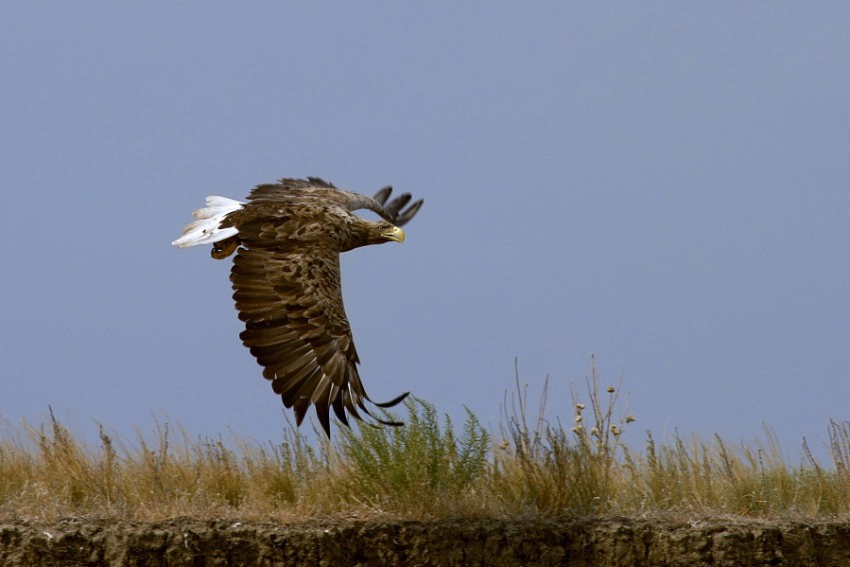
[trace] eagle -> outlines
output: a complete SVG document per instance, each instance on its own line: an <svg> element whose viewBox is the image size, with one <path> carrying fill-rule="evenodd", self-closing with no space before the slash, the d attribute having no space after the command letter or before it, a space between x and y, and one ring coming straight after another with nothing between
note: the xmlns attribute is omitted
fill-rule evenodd
<svg viewBox="0 0 850 567"><path fill-rule="evenodd" d="M359 247L390 242L404 242L405 235L401 227L414 217L424 202L420 199L405 209L412 196L407 193L389 201L393 187L386 186L371 197L339 189L318 177L303 179L282 179L277 183L259 185L250 192L246 203L218 196L206 197L206 207L193 212L195 221L186 226L182 235L171 243L179 248L212 243L212 257L221 260L235 254L230 275L238 317L246 325L239 337L258 362L276 394L281 396L285 408L293 408L299 427L311 405L315 406L316 414L325 433L330 440L330 407L343 425L350 425L346 413L361 421L360 412L381 423L396 426L402 423L380 419L368 411L365 401L386 409L400 403L409 393L405 393L386 403L374 403L367 394L358 371L359 359L343 304L339 254ZM363 208L377 213L382 220L368 221L352 213Z"/></svg>

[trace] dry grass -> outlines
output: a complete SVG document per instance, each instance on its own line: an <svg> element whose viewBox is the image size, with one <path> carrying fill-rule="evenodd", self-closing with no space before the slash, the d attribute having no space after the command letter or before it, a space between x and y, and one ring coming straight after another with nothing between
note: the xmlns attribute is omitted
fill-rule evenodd
<svg viewBox="0 0 850 567"><path fill-rule="evenodd" d="M114 440L101 428L98 448L79 443L55 417L39 427L5 425L0 441L0 517L50 520L66 516L93 516L126 519L160 519L178 516L284 521L326 517L456 518L594 516L719 516L814 518L836 517L850 513L850 422L829 422L831 464L823 467L803 445L808 460L795 467L784 462L772 431L765 429L765 442L734 446L717 437L709 441L677 437L661 445L648 433L641 451L633 451L620 442L622 434L634 420L619 403L620 385L603 387L593 364L586 386L586 406L574 387L569 425L549 423L545 417L545 389L536 417L529 417L527 391L520 387L505 401L503 423L494 442L470 411L458 437L448 416L441 420L433 406L421 400L409 400L405 428L356 427L352 430L341 428L336 443L313 448L296 428L287 429L280 444L201 439L193 440L181 429L158 423L155 436L138 433L135 448Z"/></svg>

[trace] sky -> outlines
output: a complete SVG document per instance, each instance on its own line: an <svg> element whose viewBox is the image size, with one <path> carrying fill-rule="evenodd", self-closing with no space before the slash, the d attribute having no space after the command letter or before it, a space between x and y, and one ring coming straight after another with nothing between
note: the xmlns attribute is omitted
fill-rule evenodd
<svg viewBox="0 0 850 567"><path fill-rule="evenodd" d="M344 300L362 363L360 373L371 397L381 402L408 390L460 423L466 407L497 433L505 394L515 389L515 361L535 407L545 379L550 379L547 416L570 423L570 382L582 393L593 355L603 385L620 383L634 418L624 440L639 449L648 429L657 440L678 433L741 442L773 428L788 460L801 459L801 441L822 447L830 420L850 420L850 5L843 2L580 3L576 2L383 2L127 3L82 1L71 3L5 3L0 10L0 204L4 267L0 279L0 416L10 425L42 422L50 411L86 430L98 422L129 438L160 420L179 423L192 435L211 437L233 433L263 442L279 440L288 417L242 341L228 276L231 261L213 261L206 246L180 250L170 245L208 194L243 199L253 186L285 177L320 176L340 187L370 195L386 184L426 200L403 242L360 249L343 254Z"/></svg>

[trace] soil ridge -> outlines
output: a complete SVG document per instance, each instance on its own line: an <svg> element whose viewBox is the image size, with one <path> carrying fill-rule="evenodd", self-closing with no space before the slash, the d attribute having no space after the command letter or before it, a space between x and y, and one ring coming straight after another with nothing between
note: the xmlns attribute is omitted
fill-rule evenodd
<svg viewBox="0 0 850 567"><path fill-rule="evenodd" d="M159 522L71 519L49 523L21 520L0 523L0 566L13 567L36 565L67 565L106 567L294 566L455 566L611 566L841 566L850 566L850 522L772 522L756 520L713 520L682 522L620 518L600 520L333 520L292 523L241 522L232 520L202 521L185 517Z"/></svg>

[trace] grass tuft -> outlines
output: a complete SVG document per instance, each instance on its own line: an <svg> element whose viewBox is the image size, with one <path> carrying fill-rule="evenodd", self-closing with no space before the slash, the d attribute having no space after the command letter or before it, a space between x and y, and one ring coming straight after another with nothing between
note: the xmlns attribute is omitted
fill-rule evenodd
<svg viewBox="0 0 850 567"><path fill-rule="evenodd" d="M341 458L339 466L345 473L344 485L348 490L348 497L357 502L361 502L380 510L404 514L427 514L439 510L453 509L483 477L487 469L487 457L490 446L489 436L469 409L461 438L456 439L451 419L446 415L441 428L435 407L419 398L409 398L405 403L407 414L404 427L380 427L357 423L356 430L343 428L338 450ZM392 420L399 418L387 412L386 416Z"/></svg>

